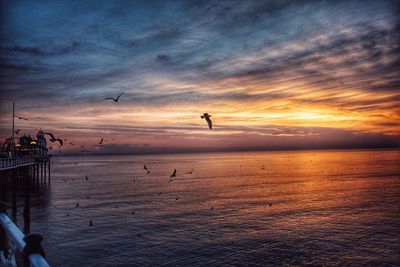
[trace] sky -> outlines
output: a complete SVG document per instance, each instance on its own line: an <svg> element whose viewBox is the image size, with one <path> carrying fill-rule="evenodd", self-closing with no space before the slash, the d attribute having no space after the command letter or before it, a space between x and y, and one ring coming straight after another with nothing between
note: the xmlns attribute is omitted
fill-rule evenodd
<svg viewBox="0 0 400 267"><path fill-rule="evenodd" d="M77 152L80 144L93 153L157 153L161 152L336 148L400 147L400 6L397 1L125 1L1 1L0 94L0 141L11 135L12 103L16 102L16 114L29 120L16 120L16 129L21 129L21 134L35 135L37 129L43 129L69 141L61 149L66 152ZM206 112L212 115L213 129L209 130L205 121L199 117ZM118 103L103 98L116 96L124 92ZM95 145L104 137L104 146Z"/></svg>

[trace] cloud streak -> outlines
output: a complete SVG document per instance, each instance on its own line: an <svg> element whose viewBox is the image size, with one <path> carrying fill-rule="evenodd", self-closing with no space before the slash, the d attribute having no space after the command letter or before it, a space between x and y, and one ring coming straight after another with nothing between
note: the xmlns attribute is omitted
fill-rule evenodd
<svg viewBox="0 0 400 267"><path fill-rule="evenodd" d="M100 135L112 133L125 140L126 145L146 143L154 150L181 139L187 147L242 147L245 139L254 138L250 148L264 147L265 142L286 146L278 141L284 137L294 145L305 128L328 129L332 132L363 133L372 146L377 139L366 137L378 135L397 146L400 134L400 110L397 103L400 99L400 42L398 9L394 1L343 1L327 2L305 1L198 1L165 3L161 1L127 3L102 1L68 2L53 2L19 1L1 3L2 19L0 57L0 124L2 128L8 128L10 104L16 100L19 114L32 118L22 126L28 131L45 125L64 135L80 136L74 129L98 131ZM202 112L210 112L215 119L215 142L199 142L193 139L209 139L211 135L202 132L202 121L197 118ZM118 105L102 102L103 97L125 92ZM329 145L330 136L325 132L309 136ZM137 135L146 141L132 140L127 135ZM0 137L5 138L8 133L3 131ZM346 135L338 143L345 143Z"/></svg>

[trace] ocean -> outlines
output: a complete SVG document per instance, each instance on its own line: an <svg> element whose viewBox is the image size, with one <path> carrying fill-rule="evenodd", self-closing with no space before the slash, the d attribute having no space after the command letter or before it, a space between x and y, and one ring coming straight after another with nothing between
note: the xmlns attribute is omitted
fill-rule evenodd
<svg viewBox="0 0 400 267"><path fill-rule="evenodd" d="M243 152L186 154L134 155L62 156L53 159L50 187L39 192L33 192L31 198L31 230L44 236L43 244L50 266L301 266L305 265L334 266L400 266L400 150L318 150L313 151ZM23 218L18 218L17 224L23 229ZM23 197L18 207L22 213ZM169 177L176 168L176 177ZM144 164L149 168L149 174L144 168Z"/></svg>

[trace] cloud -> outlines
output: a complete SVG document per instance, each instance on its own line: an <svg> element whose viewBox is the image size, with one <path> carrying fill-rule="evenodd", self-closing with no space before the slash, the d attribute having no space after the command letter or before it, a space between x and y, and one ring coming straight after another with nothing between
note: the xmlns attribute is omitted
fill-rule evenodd
<svg viewBox="0 0 400 267"><path fill-rule="evenodd" d="M336 1L332 2L308 1L185 1L166 4L158 1L129 3L123 2L53 2L19 1L15 2L2 2L2 18L0 58L0 117L7 117L10 103L16 101L20 114L29 114L32 119L24 126L33 128L44 122L63 133L77 135L77 129L92 131L111 132L117 135L137 134L146 137L145 142L131 141L137 144L162 145L148 137L165 136L164 143L172 142L174 137L202 139L201 121L197 121L199 114L210 111L216 121L216 139L212 143L200 142L202 146L239 146L244 141L235 134L254 134L260 146L266 141L259 136L269 137L268 142L282 138L294 139L312 132L301 127L316 127L394 136L400 134L397 123L400 113L397 104L400 96L399 89L399 21L393 1ZM104 97L122 92L126 92L120 103L104 103ZM273 125L269 130L261 128Z"/></svg>

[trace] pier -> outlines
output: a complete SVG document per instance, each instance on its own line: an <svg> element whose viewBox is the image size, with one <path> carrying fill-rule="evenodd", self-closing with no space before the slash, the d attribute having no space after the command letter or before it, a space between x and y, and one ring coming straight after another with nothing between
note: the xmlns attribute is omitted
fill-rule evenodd
<svg viewBox="0 0 400 267"><path fill-rule="evenodd" d="M0 160L0 257L0 266L29 266L42 267L49 266L43 256L40 254L41 248L40 242L41 238L39 234L30 233L30 204L31 193L37 193L46 190L50 185L51 176L50 171L51 158L49 155L41 156L33 156L28 156L12 158L4 158ZM18 216L18 203L21 203L23 221L23 232L17 226ZM35 249L28 249L33 246ZM8 213L10 211L10 218Z"/></svg>
<svg viewBox="0 0 400 267"><path fill-rule="evenodd" d="M41 246L42 236L36 233L31 233L31 194L45 194L50 186L51 178L50 172L51 168L51 155L48 154L47 142L45 138L46 133L41 130L37 131L36 140L29 135L17 136L21 130L15 131L15 117L21 118L15 115L15 103L13 103L12 129L12 135L3 142L1 142L0 157L0 266L46 267L49 266L45 259L45 254ZM23 230L18 229L18 214L22 215L23 221ZM18 209L19 205L23 212Z"/></svg>

